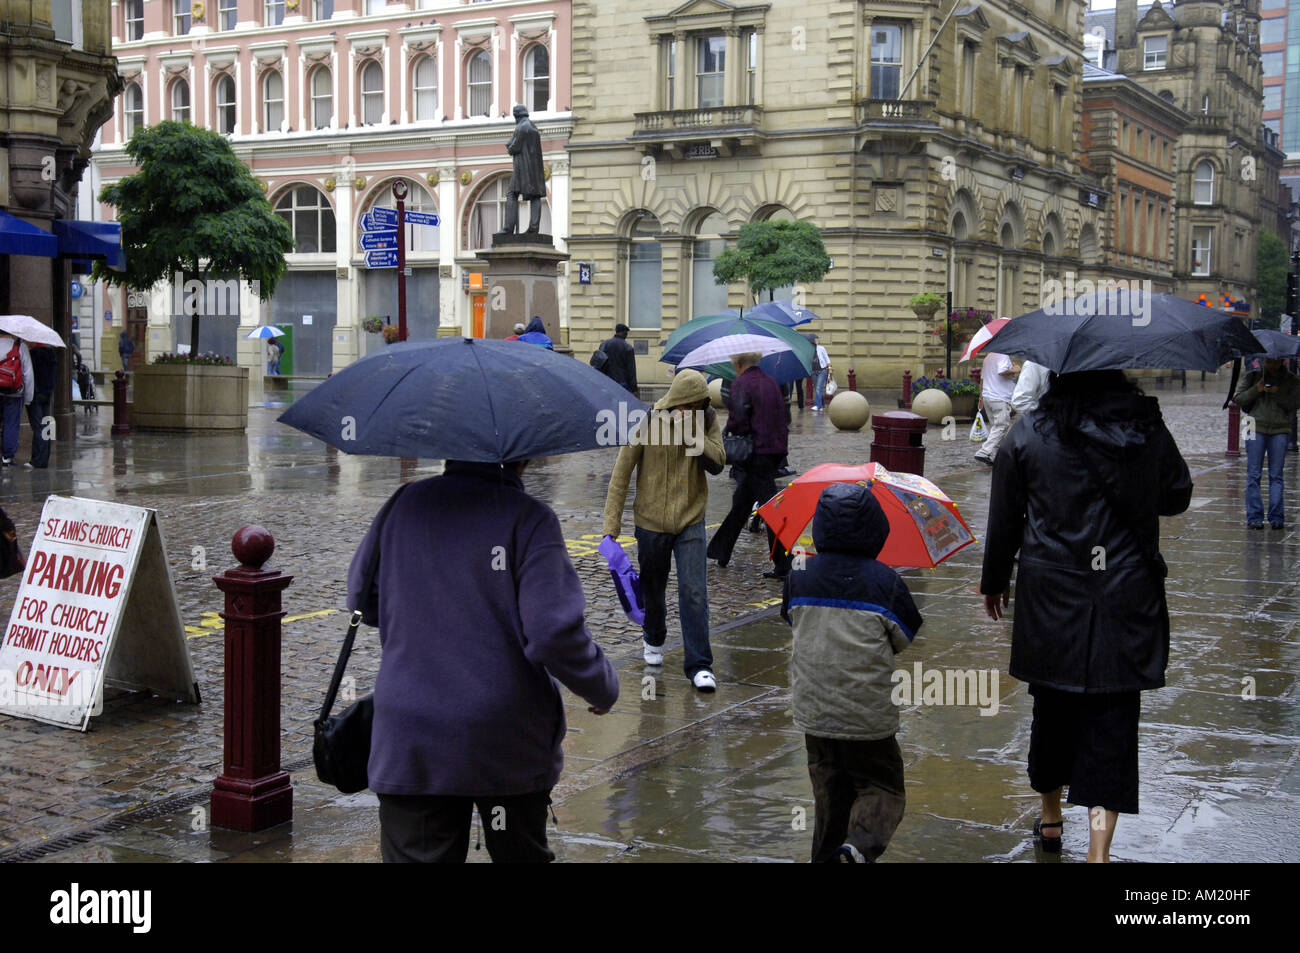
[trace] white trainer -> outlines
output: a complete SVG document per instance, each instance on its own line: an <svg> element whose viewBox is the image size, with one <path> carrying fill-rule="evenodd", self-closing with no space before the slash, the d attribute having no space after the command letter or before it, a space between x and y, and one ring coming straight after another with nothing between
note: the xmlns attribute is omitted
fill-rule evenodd
<svg viewBox="0 0 1300 953"><path fill-rule="evenodd" d="M664 659L663 646L652 646L643 639L643 657L646 664L654 666L662 665Z"/></svg>
<svg viewBox="0 0 1300 953"><path fill-rule="evenodd" d="M692 681L695 688L701 692L710 693L716 691L716 680L713 674L708 670L699 670L693 677Z"/></svg>

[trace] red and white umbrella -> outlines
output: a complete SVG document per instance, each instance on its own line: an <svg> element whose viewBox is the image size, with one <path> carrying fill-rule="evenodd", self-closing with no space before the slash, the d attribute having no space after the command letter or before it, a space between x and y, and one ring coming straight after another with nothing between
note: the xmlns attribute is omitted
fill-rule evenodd
<svg viewBox="0 0 1300 953"><path fill-rule="evenodd" d="M998 331L1011 320L1007 316L989 321L972 336L971 340L958 361L959 363L970 360L976 354L988 343Z"/></svg>

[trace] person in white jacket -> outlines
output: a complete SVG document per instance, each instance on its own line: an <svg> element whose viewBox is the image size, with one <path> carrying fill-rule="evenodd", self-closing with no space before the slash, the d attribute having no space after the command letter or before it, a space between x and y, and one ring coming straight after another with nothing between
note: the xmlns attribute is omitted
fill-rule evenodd
<svg viewBox="0 0 1300 953"><path fill-rule="evenodd" d="M1018 415L1023 415L1037 409L1040 398L1045 394L1049 386L1050 369L1040 364L1026 360L1022 366L1011 401L1012 410Z"/></svg>
<svg viewBox="0 0 1300 953"><path fill-rule="evenodd" d="M35 391L35 377L28 348L25 342L10 336L0 336L0 362L12 361L10 354L16 349L18 353L18 365L21 370L22 381L20 389L13 391L0 390L0 400L3 414L0 420L3 426L2 446L3 466L11 466L18 448L20 426L23 408L32 401Z"/></svg>

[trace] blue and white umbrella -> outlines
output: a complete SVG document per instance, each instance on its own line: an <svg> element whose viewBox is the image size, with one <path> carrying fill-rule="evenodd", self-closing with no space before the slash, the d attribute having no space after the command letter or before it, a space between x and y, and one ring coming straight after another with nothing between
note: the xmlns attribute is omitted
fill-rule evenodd
<svg viewBox="0 0 1300 953"><path fill-rule="evenodd" d="M246 336L246 339L259 339L274 338L285 335L285 332L276 327L264 325L256 328Z"/></svg>

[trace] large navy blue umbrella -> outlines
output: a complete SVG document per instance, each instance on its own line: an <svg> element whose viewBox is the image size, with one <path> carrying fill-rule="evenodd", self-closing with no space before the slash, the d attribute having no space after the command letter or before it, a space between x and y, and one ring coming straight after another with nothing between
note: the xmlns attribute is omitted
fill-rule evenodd
<svg viewBox="0 0 1300 953"><path fill-rule="evenodd" d="M1054 306L1017 317L998 331L984 350L1027 358L1058 373L1107 369L1168 368L1212 371L1242 355L1262 353L1266 350L1238 318L1168 294L1149 294L1122 290L1060 301Z"/></svg>
<svg viewBox="0 0 1300 953"><path fill-rule="evenodd" d="M1295 336L1271 329L1258 329L1252 332L1255 337L1265 348L1261 353L1268 357L1293 359L1300 356L1300 336Z"/></svg>
<svg viewBox="0 0 1300 953"><path fill-rule="evenodd" d="M790 326L796 326L811 322L819 316L809 310L795 307L791 302L773 300L758 304L748 310L743 316L761 318L786 324Z"/></svg>
<svg viewBox="0 0 1300 953"><path fill-rule="evenodd" d="M466 338L446 338L390 345L339 371L294 403L279 420L348 453L356 454L501 463L593 449L625 442L638 419L629 415L648 408L621 386L587 364L549 350L517 342Z"/></svg>

